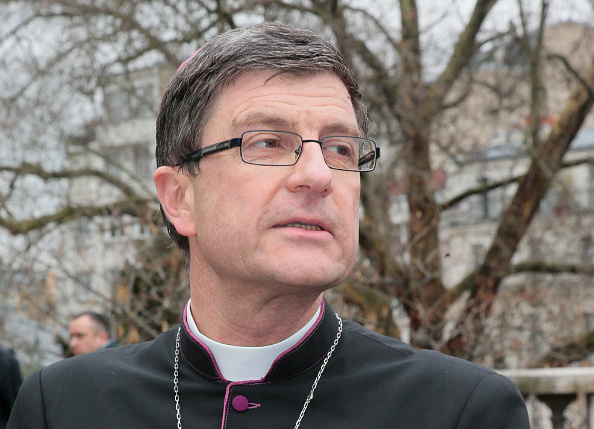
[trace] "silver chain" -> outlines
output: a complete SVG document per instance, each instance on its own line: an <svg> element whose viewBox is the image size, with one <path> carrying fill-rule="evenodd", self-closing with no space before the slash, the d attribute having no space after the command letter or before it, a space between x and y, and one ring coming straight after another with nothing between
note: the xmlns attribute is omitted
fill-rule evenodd
<svg viewBox="0 0 594 429"><path fill-rule="evenodd" d="M338 320L339 326L337 334L333 344L327 354L317 375L312 386L310 393L307 398L304 404L303 408L295 425L294 429L298 429L300 425L302 419L310 402L313 398L315 390L325 368L340 339L342 331L342 320L336 312L335 314Z"/></svg>
<svg viewBox="0 0 594 429"><path fill-rule="evenodd" d="M342 320L336 312L335 315L338 320L339 326L337 334L333 344L326 355L312 386L311 390L304 404L300 414L296 422L294 429L298 429L300 425L309 404L313 398L315 390L328 362L336 347L341 337L342 331ZM176 408L177 424L177 429L182 429L181 416L181 411L179 401L179 388L178 384L179 368L180 335L181 329L181 325L177 332L175 353L174 374L174 388Z"/></svg>
<svg viewBox="0 0 594 429"><path fill-rule="evenodd" d="M180 342L180 338L181 324L178 330L176 340L175 358L174 367L174 388L176 408L177 424L177 429L182 429L181 416L181 411L179 401L179 388L178 384L179 356L180 348L179 346Z"/></svg>

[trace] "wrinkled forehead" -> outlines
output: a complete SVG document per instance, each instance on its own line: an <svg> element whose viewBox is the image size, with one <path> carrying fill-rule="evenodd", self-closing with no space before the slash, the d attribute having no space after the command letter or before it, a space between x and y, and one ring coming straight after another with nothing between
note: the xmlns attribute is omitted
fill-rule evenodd
<svg viewBox="0 0 594 429"><path fill-rule="evenodd" d="M297 76L290 74L280 74L273 72L255 72L246 74L220 91L213 108L212 118L219 127L223 125L230 134L255 129L270 129L298 132L309 125L328 133L332 131L344 135L361 135L351 99L346 87L339 78L332 73L318 73L307 76Z"/></svg>

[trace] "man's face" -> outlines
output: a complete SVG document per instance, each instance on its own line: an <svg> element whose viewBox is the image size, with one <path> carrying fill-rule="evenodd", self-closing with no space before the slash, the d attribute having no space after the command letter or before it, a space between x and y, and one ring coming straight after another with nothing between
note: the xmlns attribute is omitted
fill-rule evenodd
<svg viewBox="0 0 594 429"><path fill-rule="evenodd" d="M69 329L70 338L69 345L73 355L77 355L92 352L101 347L106 340L106 333L101 331L97 332L96 327L90 317L85 315L75 319L70 322Z"/></svg>
<svg viewBox="0 0 594 429"><path fill-rule="evenodd" d="M198 234L190 238L192 265L198 281L216 282L261 288L271 293L297 292L318 293L343 281L352 269L357 253L360 180L359 173L329 169L324 160L320 146L315 143L305 143L299 161L294 166L257 166L241 162L239 147L208 156L201 160L198 175L191 179L193 220ZM280 75L268 80L272 73L256 72L245 75L222 91L202 137L202 147L239 136L247 130L279 130L297 133L304 139L319 139L331 135L359 134L356 118L346 87L337 77L327 74L304 78Z"/></svg>

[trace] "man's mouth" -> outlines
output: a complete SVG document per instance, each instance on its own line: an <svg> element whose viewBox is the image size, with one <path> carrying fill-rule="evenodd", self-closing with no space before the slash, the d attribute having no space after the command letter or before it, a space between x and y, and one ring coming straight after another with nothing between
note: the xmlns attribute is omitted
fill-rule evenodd
<svg viewBox="0 0 594 429"><path fill-rule="evenodd" d="M317 225L298 222L292 222L281 226L286 227L293 227L303 229L309 231L323 231L323 228Z"/></svg>

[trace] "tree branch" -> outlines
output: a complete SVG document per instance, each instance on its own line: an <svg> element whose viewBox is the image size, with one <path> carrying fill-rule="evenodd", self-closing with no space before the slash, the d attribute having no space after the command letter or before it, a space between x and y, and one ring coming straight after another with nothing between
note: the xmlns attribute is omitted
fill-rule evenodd
<svg viewBox="0 0 594 429"><path fill-rule="evenodd" d="M121 215L125 214L146 219L150 204L155 201L151 199L137 199L135 200L122 201L102 206L94 206L78 207L66 206L54 213L36 218L22 221L16 221L0 217L0 227L6 229L10 234L15 235L25 234L36 230L40 230L51 224L61 224L75 220L82 217L97 217L116 214Z"/></svg>
<svg viewBox="0 0 594 429"><path fill-rule="evenodd" d="M548 58L556 59L560 61L565 67L588 91L591 97L593 96L594 92L594 88L579 72L579 71L574 68L565 57L559 54L548 54Z"/></svg>
<svg viewBox="0 0 594 429"><path fill-rule="evenodd" d="M521 175L514 176L501 180L483 184L483 185L469 189L451 198L440 205L440 211L444 211L449 209L471 196L483 194L492 190L511 185L511 184L520 182L525 177L525 173ZM566 169L585 164L594 165L594 158L586 158L584 159L580 159L563 162L558 169Z"/></svg>
<svg viewBox="0 0 594 429"><path fill-rule="evenodd" d="M476 35L480 29L485 18L497 0L477 0L473 13L465 29L460 36L453 53L445 69L438 79L430 85L428 92L431 98L430 109L427 113L428 117L432 117L439 109L454 83L463 69L468 63L476 51L475 46Z"/></svg>
<svg viewBox="0 0 594 429"><path fill-rule="evenodd" d="M45 170L40 166L28 163L21 163L18 167L6 166L0 166L0 171L12 173L16 176L20 176L33 175L45 181L49 180L70 179L84 177L96 177L118 188L124 195L133 200L139 200L141 198L134 189L122 180L101 170L88 168L76 170L71 170L49 171ZM156 201L156 199L147 199L147 201Z"/></svg>

